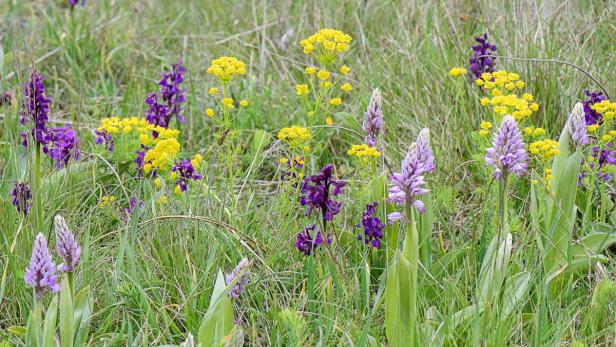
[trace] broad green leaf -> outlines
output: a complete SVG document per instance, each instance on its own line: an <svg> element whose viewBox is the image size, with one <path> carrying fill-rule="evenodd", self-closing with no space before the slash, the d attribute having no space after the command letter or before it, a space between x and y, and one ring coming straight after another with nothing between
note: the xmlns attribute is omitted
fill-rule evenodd
<svg viewBox="0 0 616 347"><path fill-rule="evenodd" d="M233 328L233 314L232 305L227 293L227 289L225 285L225 280L221 270L219 270L211 298L209 307L199 329L198 340L202 347L217 347L224 343L223 338L229 334Z"/></svg>
<svg viewBox="0 0 616 347"><path fill-rule="evenodd" d="M60 308L59 306L60 316L59 324L61 347L73 347L74 331L74 319L73 300L71 290L67 276L63 276L62 287L60 294Z"/></svg>
<svg viewBox="0 0 616 347"><path fill-rule="evenodd" d="M89 327L92 310L92 300L90 296L90 287L86 286L74 297L73 304L74 311L73 314L73 319L74 323L73 326L75 333L74 346L81 346L85 345L88 337Z"/></svg>
<svg viewBox="0 0 616 347"><path fill-rule="evenodd" d="M501 320L506 320L509 316L516 308L520 308L519 305L527 297L530 287L531 273L524 271L514 275L507 279L507 283L504 290L503 301L504 308L501 316Z"/></svg>
<svg viewBox="0 0 616 347"><path fill-rule="evenodd" d="M45 317L43 324L43 336L42 334L43 342L42 340L43 346L47 347L56 346L55 340L54 340L56 328L56 322L58 306L58 297L59 296L55 295L52 300L46 312Z"/></svg>

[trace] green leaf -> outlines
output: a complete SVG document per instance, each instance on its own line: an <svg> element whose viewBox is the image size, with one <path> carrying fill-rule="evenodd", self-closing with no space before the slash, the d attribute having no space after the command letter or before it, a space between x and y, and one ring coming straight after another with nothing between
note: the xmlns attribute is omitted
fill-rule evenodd
<svg viewBox="0 0 616 347"><path fill-rule="evenodd" d="M223 338L229 334L233 328L233 314L232 305L227 293L227 289L225 285L225 280L221 270L219 270L211 298L209 307L199 329L199 343L204 347L217 347L224 343Z"/></svg>
<svg viewBox="0 0 616 347"><path fill-rule="evenodd" d="M60 336L61 347L72 347L73 343L74 333L73 302L71 290L67 276L64 276L62 282L62 288L60 294L60 320L59 322Z"/></svg>
<svg viewBox="0 0 616 347"><path fill-rule="evenodd" d="M73 315L73 327L75 332L74 345L77 346L81 346L85 345L88 337L90 320L92 312L92 300L90 296L90 287L86 285L73 299L73 306L74 310Z"/></svg>
<svg viewBox="0 0 616 347"><path fill-rule="evenodd" d="M56 326L56 321L58 306L58 296L54 296L46 312L45 318L43 324L42 346L49 347L57 345L54 340Z"/></svg>
<svg viewBox="0 0 616 347"><path fill-rule="evenodd" d="M431 250L433 230L433 224L434 220L433 211L433 203L430 194L425 194L427 195L423 195L421 200L424 202L424 206L425 210L423 214L419 214L419 236L420 258L421 262L424 267L429 267L431 260Z"/></svg>

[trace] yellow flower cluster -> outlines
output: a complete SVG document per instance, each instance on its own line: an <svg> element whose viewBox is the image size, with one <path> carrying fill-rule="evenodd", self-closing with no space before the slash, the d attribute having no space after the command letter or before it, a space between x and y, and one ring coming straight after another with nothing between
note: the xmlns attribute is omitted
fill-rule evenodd
<svg viewBox="0 0 616 347"><path fill-rule="evenodd" d="M604 100L591 106L591 108L599 113L603 116L604 120L609 120L607 121L614 119L616 116L616 102L612 102L608 100Z"/></svg>
<svg viewBox="0 0 616 347"><path fill-rule="evenodd" d="M348 155L354 156L359 158L365 161L372 157L376 158L381 156L381 153L374 147L369 146L366 144L362 144L358 145L353 145L347 152Z"/></svg>
<svg viewBox="0 0 616 347"><path fill-rule="evenodd" d="M151 146L155 144L155 142L163 139L176 138L179 136L179 130L152 125L143 118L135 117L119 118L121 117L109 117L101 120L101 124L96 130L101 133L105 132L113 137L118 134L136 134L141 144L145 146ZM151 137L152 132L156 132L158 135L157 139L152 136Z"/></svg>
<svg viewBox="0 0 616 347"><path fill-rule="evenodd" d="M157 141L155 146L147 151L143 159L145 163L143 169L144 173L148 174L154 169L165 172L172 168L180 150L180 145L176 138L170 138Z"/></svg>
<svg viewBox="0 0 616 347"><path fill-rule="evenodd" d="M111 204L117 200L115 196L111 195L113 196L103 196L100 201L100 205L102 206L106 206Z"/></svg>
<svg viewBox="0 0 616 347"><path fill-rule="evenodd" d="M548 186L549 184L553 177L552 170L551 168L545 168L544 171L544 178L547 183L548 181Z"/></svg>
<svg viewBox="0 0 616 347"><path fill-rule="evenodd" d="M449 71L449 75L453 77L457 77L462 76L467 74L467 70L464 68L453 68Z"/></svg>
<svg viewBox="0 0 616 347"><path fill-rule="evenodd" d="M235 57L227 56L223 56L216 59L212 60L211 64L207 71L207 73L211 74L217 77L222 83L226 83L246 73L245 63ZM210 91L215 88L211 88Z"/></svg>
<svg viewBox="0 0 616 347"><path fill-rule="evenodd" d="M300 41L300 45L301 45L305 54L310 54L317 50L320 54L335 53L342 53L348 51L352 38L351 36L341 31L333 29L321 29L316 33Z"/></svg>
<svg viewBox="0 0 616 347"><path fill-rule="evenodd" d="M547 160L555 156L560 154L559 146L559 142L549 139L544 139L546 140L541 140L533 142L529 145L529 152L540 157L545 160Z"/></svg>
<svg viewBox="0 0 616 347"><path fill-rule="evenodd" d="M296 94L299 95L304 95L309 93L309 86L306 84L300 84L296 85Z"/></svg>
<svg viewBox="0 0 616 347"><path fill-rule="evenodd" d="M528 117L534 112L538 111L539 105L533 102L533 98L532 94L524 93L520 97L513 91L524 88L525 84L520 78L518 74L502 70L491 73L483 73L481 78L476 80L475 83L483 88L492 97L485 97L480 100L482 106L491 106L494 112L500 116L511 114L517 121Z"/></svg>
<svg viewBox="0 0 616 347"><path fill-rule="evenodd" d="M479 132L481 136L485 137L489 134L490 130L492 127L492 123L487 121L482 121L480 124L480 130Z"/></svg>
<svg viewBox="0 0 616 347"><path fill-rule="evenodd" d="M523 130L524 134L531 137L537 137L544 136L546 133L545 129L539 127L535 128L531 127L525 127Z"/></svg>
<svg viewBox="0 0 616 347"><path fill-rule="evenodd" d="M278 134L278 139L282 140L290 144L294 144L295 145L303 143L311 139L312 138L311 134L307 128L296 126L293 126L281 129Z"/></svg>

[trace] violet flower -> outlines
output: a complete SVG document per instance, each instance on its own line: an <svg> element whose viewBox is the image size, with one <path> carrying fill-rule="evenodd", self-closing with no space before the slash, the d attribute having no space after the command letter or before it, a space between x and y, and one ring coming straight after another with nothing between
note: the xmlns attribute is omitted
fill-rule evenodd
<svg viewBox="0 0 616 347"><path fill-rule="evenodd" d="M585 114L583 104L578 102L574 107L570 114L566 125L571 139L576 146L580 146L588 144L589 142L587 131L587 126L585 120Z"/></svg>
<svg viewBox="0 0 616 347"><path fill-rule="evenodd" d="M237 265L232 272L226 275L225 281L228 286L235 278L241 275L234 286L230 289L229 294L232 298L237 299L244 292L246 287L248 283L248 277L249 273L248 270L249 262L247 258L243 258Z"/></svg>
<svg viewBox="0 0 616 347"><path fill-rule="evenodd" d="M12 203L16 208L18 212L22 212L25 217L28 213L30 206L29 200L31 199L31 192L29 187L24 183L19 183L17 181L12 191Z"/></svg>
<svg viewBox="0 0 616 347"><path fill-rule="evenodd" d="M24 277L25 282L35 290L37 299L42 299L46 292L51 291L52 293L56 293L60 291L61 287L57 281L56 268L53 262L48 248L46 239L42 233L38 233L36 237L29 266L26 270Z"/></svg>
<svg viewBox="0 0 616 347"><path fill-rule="evenodd" d="M71 10L72 9L76 6L79 1L80 0L69 0L69 5L71 6ZM82 0L81 2L81 6L85 6L85 0Z"/></svg>
<svg viewBox="0 0 616 347"><path fill-rule="evenodd" d="M384 125L382 110L382 100L380 91L378 88L373 90L370 102L364 116L363 129L366 133L365 141L368 146L375 147L377 143L377 138L379 133L383 131Z"/></svg>
<svg viewBox="0 0 616 347"><path fill-rule="evenodd" d="M146 113L146 120L150 123L167 129L172 117L176 116L180 122L184 122L183 112L183 108L182 104L186 101L185 95L185 90L179 87L183 80L183 75L186 71L185 67L180 63L174 64L172 72L164 74L159 83L161 90L162 104L159 100L159 93L150 93L144 102L150 107Z"/></svg>
<svg viewBox="0 0 616 347"><path fill-rule="evenodd" d="M470 65L469 64L468 74L469 78L476 79L481 77L482 73L495 71L495 63L496 57L494 56L497 49L496 45L492 44L488 41L488 34L484 32L484 35L475 38L477 45L472 46L473 54L469 61Z"/></svg>
<svg viewBox="0 0 616 347"><path fill-rule="evenodd" d="M518 177L526 171L528 154L524 148L524 143L521 135L517 127L517 123L513 116L508 115L503 117L498 134L495 135L492 142L493 147L486 149L487 154L483 157L487 165L492 165L494 168L493 174L496 179L506 178L509 173L513 173Z"/></svg>
<svg viewBox="0 0 616 347"><path fill-rule="evenodd" d="M600 151L598 146L594 146L592 149L592 154L596 161L590 163L590 168L594 170L595 168L595 163L598 163L597 173L597 177L605 181L609 181L612 177L611 173L605 171L607 165L616 165L616 150L611 149L613 143L609 142L603 147Z"/></svg>
<svg viewBox="0 0 616 347"><path fill-rule="evenodd" d="M332 199L331 197L339 195L346 182L339 180L334 180L332 174L333 168L333 164L329 164L322 169L320 173L312 176L306 177L303 182L302 189L302 194L300 198L300 202L302 206L308 206L306 216L310 216L314 208L317 209L321 214L323 221L331 221L335 215L340 212L341 203ZM330 194L330 189L333 185L333 190Z"/></svg>
<svg viewBox="0 0 616 347"><path fill-rule="evenodd" d="M424 206L423 202L417 199L418 196L426 194L428 190L422 187L426 183L423 176L425 165L419 159L416 142L412 143L406 156L401 165L401 172L397 172L392 175L392 185L389 189L389 201L402 205L415 206L420 213L424 213ZM390 215L390 219L396 220L401 217L400 213L395 212Z"/></svg>
<svg viewBox="0 0 616 347"><path fill-rule="evenodd" d="M585 92L589 99L582 101L585 115L585 120L587 125L597 124L597 123L601 124L603 119L601 114L591 108L595 104L600 102L606 99L602 92L591 92L587 90Z"/></svg>
<svg viewBox="0 0 616 347"><path fill-rule="evenodd" d="M432 173L435 169L435 159L432 151L430 145L430 134L428 128L423 128L420 132L416 141L418 161L420 162L423 167L423 172Z"/></svg>
<svg viewBox="0 0 616 347"><path fill-rule="evenodd" d="M172 169L173 174L176 178L176 185L180 187L181 192L186 191L187 187L187 181L194 180L201 180L202 176L196 172L195 168L190 160L186 159L176 163Z"/></svg>
<svg viewBox="0 0 616 347"><path fill-rule="evenodd" d="M80 156L80 149L79 151L80 140L76 135L76 134L69 123L64 127L48 128L45 137L43 148L43 152L49 155L54 162L54 166L55 168L66 166L71 158L78 160Z"/></svg>
<svg viewBox="0 0 616 347"><path fill-rule="evenodd" d="M56 238L56 250L64 262L58 266L58 271L63 272L72 272L79 261L81 253L81 248L76 242L73 234L70 230L64 218L57 214L54 219Z"/></svg>
<svg viewBox="0 0 616 347"><path fill-rule="evenodd" d="M107 131L104 130L100 132L98 131L95 132L96 136L96 143L97 145L101 145L105 144L107 145L107 149L110 153L114 151L115 145L113 138Z"/></svg>
<svg viewBox="0 0 616 347"><path fill-rule="evenodd" d="M384 236L382 232L384 226L379 218L375 216L377 203L375 202L366 205L366 209L363 213L362 218L362 224L364 232L363 236L360 234L357 236L358 240L364 240L365 244L369 244L373 247L378 249L381 245L381 240Z"/></svg>
<svg viewBox="0 0 616 347"><path fill-rule="evenodd" d="M36 70L33 70L29 81L24 84L22 109L20 111L20 122L23 126L31 122L33 125L31 132L32 137L37 144L44 144L49 112L49 106L52 100L45 95L45 88L43 83L44 77L36 73ZM23 145L28 146L27 135L23 133L20 135L24 138Z"/></svg>
<svg viewBox="0 0 616 347"><path fill-rule="evenodd" d="M317 248L324 243L331 244L331 235L329 235L324 239L321 231L317 231L313 238L314 231L317 227L314 224L310 226L306 226L303 231L301 231L296 235L296 239L295 246L298 250L306 256L316 253Z"/></svg>

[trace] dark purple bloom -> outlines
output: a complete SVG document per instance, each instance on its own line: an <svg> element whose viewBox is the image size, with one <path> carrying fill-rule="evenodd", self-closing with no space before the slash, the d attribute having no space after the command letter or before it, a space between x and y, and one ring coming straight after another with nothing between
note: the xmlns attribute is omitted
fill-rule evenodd
<svg viewBox="0 0 616 347"><path fill-rule="evenodd" d="M495 135L492 142L493 147L486 149L487 154L484 157L486 164L494 166L494 177L498 179L506 176L510 173L514 173L518 177L527 170L527 155L521 135L517 127L517 123L512 116L507 115L503 117L498 134Z"/></svg>
<svg viewBox="0 0 616 347"><path fill-rule="evenodd" d="M375 216L377 203L377 202L366 204L366 209L362 216L362 224L364 232L364 235L358 234L358 240L362 240L362 237L367 245L368 243L373 247L378 249L381 245L381 240L384 236L382 232L384 225L379 218Z"/></svg>
<svg viewBox="0 0 616 347"><path fill-rule="evenodd" d="M606 143L604 147L600 150L598 146L594 146L592 149L592 154L596 161L590 163L590 168L594 170L595 168L595 163L598 163L597 173L597 177L605 181L609 181L612 177L610 173L605 170L607 165L616 165L616 150L611 149L613 143Z"/></svg>
<svg viewBox="0 0 616 347"><path fill-rule="evenodd" d="M495 63L496 57L494 56L497 49L496 45L489 42L487 32L483 35L475 38L477 45L472 46L473 54L469 61L470 64L468 74L469 78L473 78L476 79L481 77L482 73L495 71Z"/></svg>
<svg viewBox="0 0 616 347"><path fill-rule="evenodd" d="M64 218L57 214L54 219L55 224L56 242L56 250L64 262L58 266L58 271L63 272L72 272L79 261L81 249L77 244L72 233L69 228Z"/></svg>
<svg viewBox="0 0 616 347"><path fill-rule="evenodd" d="M47 246L47 241L42 233L38 233L36 237L29 266L26 270L24 277L25 282L33 288L34 288L37 298L40 299L49 291L56 293L61 289L60 285L57 281L56 270L55 264L53 262Z"/></svg>
<svg viewBox="0 0 616 347"><path fill-rule="evenodd" d="M16 206L18 212L23 212L24 215L27 215L30 206L29 201L31 197L31 192L28 186L24 183L16 183L12 192L12 198L13 196L12 204Z"/></svg>
<svg viewBox="0 0 616 347"><path fill-rule="evenodd" d="M594 104L601 102L606 99L602 92L591 92L586 89L585 93L589 99L582 101L583 105L585 117L586 124L589 125L600 123L602 123L602 116L596 111L591 108Z"/></svg>
<svg viewBox="0 0 616 347"><path fill-rule="evenodd" d="M225 281L227 285L228 285L241 274L241 275L233 287L230 289L229 294L231 297L237 299L244 292L246 287L248 283L248 267L250 263L247 258L243 258L237 265L234 270L230 273L226 275Z"/></svg>
<svg viewBox="0 0 616 347"><path fill-rule="evenodd" d="M138 177L142 177L144 172L143 170L145 162L144 161L145 156L147 149L148 148L144 148L136 151L136 156L135 161L134 161L137 167L136 168L137 173Z"/></svg>
<svg viewBox="0 0 616 347"><path fill-rule="evenodd" d="M46 125L48 121L49 111L49 106L51 102L51 99L45 95L45 88L43 83L44 77L36 73L36 69L31 73L30 80L24 84L23 97L23 104L20 113L20 123L23 125L32 122L32 127L31 134L34 140L38 144L44 144L46 131ZM21 134L24 139L23 145L27 147L27 135Z"/></svg>
<svg viewBox="0 0 616 347"><path fill-rule="evenodd" d="M43 152L49 155L54 162L54 167L61 167L67 165L71 157L78 161L80 154L80 149L79 151L80 140L76 135L70 124L68 124L64 127L48 128L45 137L43 148Z"/></svg>
<svg viewBox="0 0 616 347"><path fill-rule="evenodd" d="M320 210L323 220L328 221L332 220L334 216L340 212L340 207L341 203L332 199L331 196L336 196L340 194L341 190L347 183L341 180L334 180L332 174L333 168L333 164L329 164L322 169L320 173L309 177L305 177L302 187L302 195L300 199L301 206L309 206L305 215L310 216L313 209ZM333 190L330 194L330 186L333 186Z"/></svg>
<svg viewBox="0 0 616 347"><path fill-rule="evenodd" d="M176 116L180 122L184 121L182 104L186 101L185 95L185 90L180 88L180 85L183 81L183 74L187 71L181 63L173 64L173 71L164 75L159 84L161 88L160 94L162 98L162 102L159 101L159 93L153 93L149 94L145 101L149 108L146 114L146 119L149 123L166 128L168 127L172 117Z"/></svg>
<svg viewBox="0 0 616 347"><path fill-rule="evenodd" d="M382 104L381 94L378 88L373 91L370 102L364 116L363 129L366 133L365 141L368 146L375 147L377 143L378 134L382 131L384 127L384 123L381 104Z"/></svg>
<svg viewBox="0 0 616 347"><path fill-rule="evenodd" d="M195 168L191 160L186 159L175 163L177 164L171 169L174 174L176 180L175 184L180 187L181 192L186 191L187 187L187 181L194 180L201 180L202 176L196 172Z"/></svg>
<svg viewBox="0 0 616 347"><path fill-rule="evenodd" d="M310 255L314 252L316 252L316 249L325 242L328 244L331 244L331 237L329 234L326 239L324 239L321 232L317 231L313 239L313 236L316 225L306 227L296 235L295 247L306 256Z"/></svg>
<svg viewBox="0 0 616 347"><path fill-rule="evenodd" d="M134 211L136 206L138 206L140 210L143 206L143 201L141 201L134 197L131 197L129 200L129 204L128 208L125 208L124 210L129 219L130 219Z"/></svg>
<svg viewBox="0 0 616 347"><path fill-rule="evenodd" d="M104 131L97 131L95 132L96 136L96 143L97 145L101 145L105 144L107 145L107 149L110 153L114 151L115 144L113 138L107 131L103 130Z"/></svg>
<svg viewBox="0 0 616 347"><path fill-rule="evenodd" d="M76 6L79 1L77 0L69 0L69 4L71 7L71 9L73 9L75 5ZM81 6L85 6L85 0L82 0L81 2Z"/></svg>
<svg viewBox="0 0 616 347"><path fill-rule="evenodd" d="M585 114L584 109L582 104L578 102L574 107L571 113L567 122L567 128L571 139L576 146L580 146L588 144L589 142L587 131L587 126L585 120Z"/></svg>

